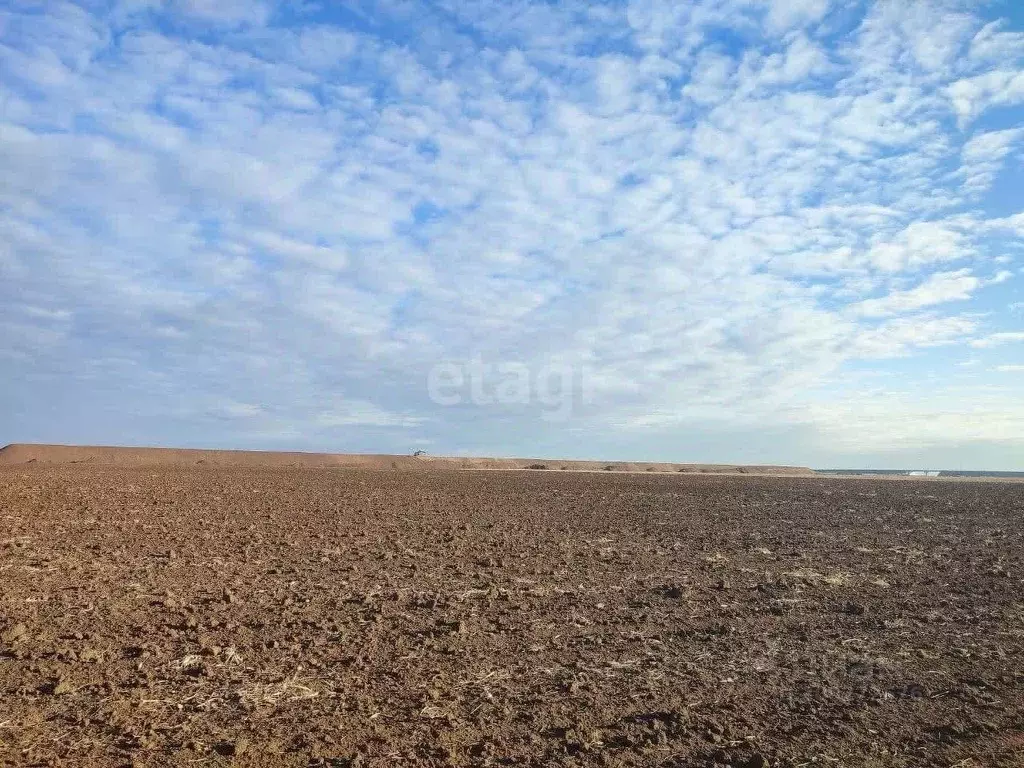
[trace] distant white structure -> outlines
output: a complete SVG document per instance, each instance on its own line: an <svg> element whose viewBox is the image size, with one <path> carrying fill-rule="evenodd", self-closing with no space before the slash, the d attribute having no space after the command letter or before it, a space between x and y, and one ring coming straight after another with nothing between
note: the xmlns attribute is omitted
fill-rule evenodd
<svg viewBox="0 0 1024 768"><path fill-rule="evenodd" d="M908 476L935 477L940 477L940 471L922 470L918 470L916 471L910 471Z"/></svg>

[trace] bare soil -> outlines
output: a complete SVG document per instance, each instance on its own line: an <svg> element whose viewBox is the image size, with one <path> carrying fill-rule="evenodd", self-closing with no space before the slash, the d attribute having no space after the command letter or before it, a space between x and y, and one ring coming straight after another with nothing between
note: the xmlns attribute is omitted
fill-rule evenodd
<svg viewBox="0 0 1024 768"><path fill-rule="evenodd" d="M139 467L34 463L0 467L0 763L15 765L486 766L975 766L1024 766L1024 493L1020 484L649 473L433 472L161 466Z"/></svg>

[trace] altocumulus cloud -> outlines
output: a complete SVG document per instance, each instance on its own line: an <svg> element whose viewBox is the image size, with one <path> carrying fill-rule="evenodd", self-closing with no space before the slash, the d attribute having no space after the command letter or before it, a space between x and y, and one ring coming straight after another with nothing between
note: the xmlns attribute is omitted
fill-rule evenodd
<svg viewBox="0 0 1024 768"><path fill-rule="evenodd" d="M1024 147L1024 28L1012 5L933 0L845 3L822 0L636 0L615 3L495 1L288 3L193 0L92 0L74 3L26 0L0 9L0 439L328 449L630 456L673 459L877 464L924 463L1019 468L1024 461L1024 399L1019 378L1020 288L1024 203L1020 185ZM435 363L464 359L586 371L588 395L563 424L543 419L536 402L440 407L429 399L426 382Z"/></svg>

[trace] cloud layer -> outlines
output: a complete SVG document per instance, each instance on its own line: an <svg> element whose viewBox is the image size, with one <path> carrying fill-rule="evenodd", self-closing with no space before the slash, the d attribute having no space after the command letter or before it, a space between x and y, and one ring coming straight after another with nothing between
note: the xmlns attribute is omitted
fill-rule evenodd
<svg viewBox="0 0 1024 768"><path fill-rule="evenodd" d="M1021 468L1023 459L1024 390L1014 368L1024 361L1019 310L1023 194L1024 29L963 1L872 2L857 8L824 0L589 3L508 1L305 3L97 0L78 4L28 1L0 11L0 393L12 407L0 421L4 438L345 449L640 454L654 458L890 464L931 460ZM428 372L440 362L476 360L586 370L590 395L564 424L544 420L540 403L441 407L428 398Z"/></svg>

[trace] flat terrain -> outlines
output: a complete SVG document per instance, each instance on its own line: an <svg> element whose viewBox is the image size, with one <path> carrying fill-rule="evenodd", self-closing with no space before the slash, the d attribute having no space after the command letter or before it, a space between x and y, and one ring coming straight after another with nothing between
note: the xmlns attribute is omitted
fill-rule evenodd
<svg viewBox="0 0 1024 768"><path fill-rule="evenodd" d="M0 448L0 465L41 464L86 464L131 467L159 464L167 466L244 467L257 469L294 468L339 468L414 471L463 470L473 469L490 470L541 469L567 471L655 472L678 472L712 474L757 474L814 475L811 469L802 467L757 465L685 464L660 462L615 462L557 459L473 457L256 451L31 444L13 444Z"/></svg>
<svg viewBox="0 0 1024 768"><path fill-rule="evenodd" d="M82 765L580 766L1024 766L1024 488L1011 483L735 476L672 473L424 472L183 466L121 467L35 463L0 467L0 763Z"/></svg>

